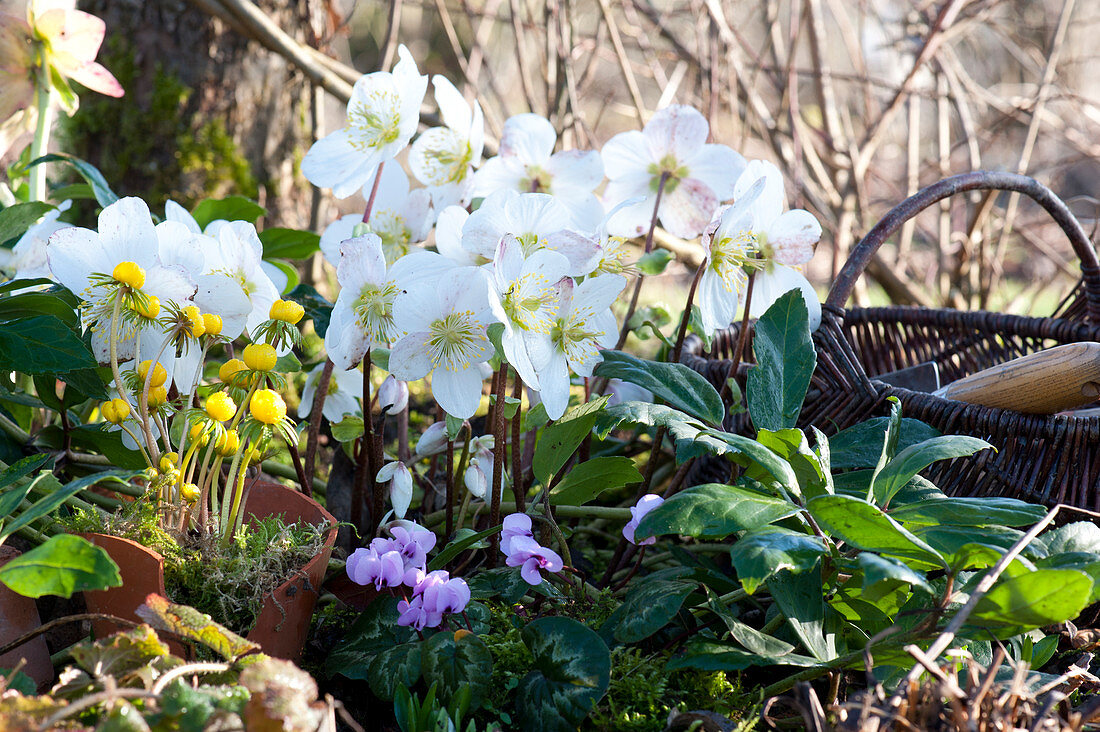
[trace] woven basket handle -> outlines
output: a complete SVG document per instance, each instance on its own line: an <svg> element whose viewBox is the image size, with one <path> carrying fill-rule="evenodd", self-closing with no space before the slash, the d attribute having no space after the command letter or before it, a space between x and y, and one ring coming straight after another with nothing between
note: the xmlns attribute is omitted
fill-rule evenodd
<svg viewBox="0 0 1100 732"><path fill-rule="evenodd" d="M861 276L873 255L889 237L897 231L905 222L933 204L958 193L976 190L1003 190L1026 194L1047 211L1068 237L1081 263L1087 315L1091 322L1100 324L1100 261L1084 229L1062 200L1044 185L1030 177L1006 172L976 171L946 178L923 189L898 205L876 224L852 251L829 291L826 304L838 309L843 309L851 294L856 281Z"/></svg>

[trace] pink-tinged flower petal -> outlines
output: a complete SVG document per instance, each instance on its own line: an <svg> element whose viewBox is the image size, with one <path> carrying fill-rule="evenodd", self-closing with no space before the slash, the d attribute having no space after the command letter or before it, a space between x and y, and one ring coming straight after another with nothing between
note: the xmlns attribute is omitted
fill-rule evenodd
<svg viewBox="0 0 1100 732"><path fill-rule="evenodd" d="M693 157L685 162L690 177L703 181L714 190L719 201L729 200L733 198L735 185L746 166L745 157L727 146L718 144L707 144Z"/></svg>
<svg viewBox="0 0 1100 732"><path fill-rule="evenodd" d="M125 92L118 80L104 67L100 64L95 62L88 62L68 72L68 77L91 90L109 96L117 98L124 96Z"/></svg>
<svg viewBox="0 0 1100 732"><path fill-rule="evenodd" d="M652 156L657 161L670 154L679 162L683 163L695 156L705 144L709 131L709 125L704 117L698 110L686 105L672 105L657 112L644 127L643 134Z"/></svg>
<svg viewBox="0 0 1100 732"><path fill-rule="evenodd" d="M500 142L499 153L500 157L515 157L525 165L542 165L552 154L557 138L557 134L552 124L545 118L533 113L525 113L510 117L505 123Z"/></svg>
<svg viewBox="0 0 1100 732"><path fill-rule="evenodd" d="M710 221L718 206L719 202L713 190L703 182L693 178L688 178L678 182L672 191L664 191L659 210L659 219L663 227L670 233L681 238L690 239L699 235Z"/></svg>
<svg viewBox="0 0 1100 732"><path fill-rule="evenodd" d="M632 517L623 530L624 537L630 542L639 546L653 545L656 541L656 537L650 537L641 541L636 541L635 532L642 519L654 509L663 504L664 499L655 494L647 494L639 499L636 505L630 508Z"/></svg>
<svg viewBox="0 0 1100 732"><path fill-rule="evenodd" d="M788 211L779 216L767 229L767 241L772 249L772 258L778 263L793 266L799 266L806 263L812 258L815 244L820 240L822 230L821 225L810 212L800 209Z"/></svg>
<svg viewBox="0 0 1100 732"><path fill-rule="evenodd" d="M606 228L609 235L632 238L644 235L648 230L653 211L655 198L648 192L648 179L640 186L614 185L617 181L611 181L606 188L604 196L605 203L617 206L607 219ZM624 201L641 197L634 203L622 205Z"/></svg>
<svg viewBox="0 0 1100 732"><path fill-rule="evenodd" d="M70 56L78 64L93 63L105 36L105 24L103 20L86 12L75 10L52 9L35 16L33 23L35 30L40 36L49 40L51 53Z"/></svg>

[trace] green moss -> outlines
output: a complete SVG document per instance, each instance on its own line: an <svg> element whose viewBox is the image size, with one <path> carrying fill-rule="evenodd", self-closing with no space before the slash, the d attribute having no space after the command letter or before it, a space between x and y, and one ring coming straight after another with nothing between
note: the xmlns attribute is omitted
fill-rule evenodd
<svg viewBox="0 0 1100 732"><path fill-rule="evenodd" d="M184 131L177 137L178 157L181 173L188 177L197 176L202 182L199 186L210 195L233 193L255 199L258 193L258 185L251 171L251 167L228 132L223 121L213 120L202 126L194 135Z"/></svg>

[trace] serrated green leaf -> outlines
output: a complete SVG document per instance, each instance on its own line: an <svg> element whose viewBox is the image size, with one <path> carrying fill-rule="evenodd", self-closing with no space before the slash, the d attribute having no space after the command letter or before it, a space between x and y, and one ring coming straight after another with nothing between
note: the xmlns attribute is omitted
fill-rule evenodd
<svg viewBox="0 0 1100 732"><path fill-rule="evenodd" d="M665 270L669 262L674 258L672 254L664 249L654 249L654 250L640 257L636 263L636 267L644 274L648 276L654 276L662 274Z"/></svg>
<svg viewBox="0 0 1100 732"><path fill-rule="evenodd" d="M63 297L55 293L45 292L23 292L12 296L0 298L0 321L11 321L38 316L53 316L71 328L76 328L80 322L73 305Z"/></svg>
<svg viewBox="0 0 1100 732"><path fill-rule="evenodd" d="M44 202L28 202L26 203L17 203L0 210L0 243L19 238L46 213L54 209L56 207Z"/></svg>
<svg viewBox="0 0 1100 732"><path fill-rule="evenodd" d="M593 371L598 376L619 379L643 387L675 408L714 425L721 424L725 410L719 394L704 377L682 364L666 363L644 360L619 351L601 351L604 360Z"/></svg>
<svg viewBox="0 0 1100 732"><path fill-rule="evenodd" d="M362 437L365 425L362 417L346 414L338 423L330 423L330 430L334 439L342 443L349 443Z"/></svg>
<svg viewBox="0 0 1100 732"><path fill-rule="evenodd" d="M640 539L659 535L672 534L706 538L723 538L739 531L758 528L795 514L800 508L791 502L742 487L712 483L691 487L674 495L644 517L635 531L635 538Z"/></svg>
<svg viewBox="0 0 1100 732"><path fill-rule="evenodd" d="M572 468L550 493L550 502L554 505L569 505L580 506L597 497L603 492L642 481L643 477L629 458L618 456L595 457Z"/></svg>
<svg viewBox="0 0 1100 732"><path fill-rule="evenodd" d="M809 329L807 308L800 290L795 289L778 298L757 321L754 332L753 347L757 365L750 369L747 376L746 397L750 416L757 429L778 430L795 426L816 364L816 355Z"/></svg>

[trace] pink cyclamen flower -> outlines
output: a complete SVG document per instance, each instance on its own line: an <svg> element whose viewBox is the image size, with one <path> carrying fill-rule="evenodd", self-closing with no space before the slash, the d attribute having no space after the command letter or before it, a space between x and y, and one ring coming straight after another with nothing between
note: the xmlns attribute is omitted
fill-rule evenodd
<svg viewBox="0 0 1100 732"><path fill-rule="evenodd" d="M414 588L412 598L398 602L398 625L410 626L420 630L426 627L436 627L440 625L445 614L459 613L463 612L471 597L470 591L465 581L459 578L450 578L448 572L441 570L436 570L420 577Z"/></svg>
<svg viewBox="0 0 1100 732"><path fill-rule="evenodd" d="M427 560L427 552L433 549L438 539L433 532L409 521L407 525L390 526L389 531L393 537L394 548L402 554L408 565L424 567Z"/></svg>
<svg viewBox="0 0 1100 732"><path fill-rule="evenodd" d="M648 494L639 499L636 505L630 508L632 518L624 527L622 531L624 538L631 543L640 546L653 545L656 541L656 537L652 537L639 541L635 541L635 532L643 517L663 503L664 499L654 494Z"/></svg>
<svg viewBox="0 0 1100 732"><path fill-rule="evenodd" d="M396 587L401 585L405 578L406 566L400 553L392 550L379 552L377 547L373 545L368 549L358 548L348 559L346 567L349 578L358 584L363 585L373 584L378 591L386 587Z"/></svg>
<svg viewBox="0 0 1100 732"><path fill-rule="evenodd" d="M504 518L500 546L501 551L506 555L511 554L511 546L512 540L518 537L533 538L531 517L524 513L514 513Z"/></svg>
<svg viewBox="0 0 1100 732"><path fill-rule="evenodd" d="M509 549L512 551L507 555L506 564L512 567L521 567L521 577L529 584L535 586L540 585L543 579L540 570L556 573L564 567L561 557L554 551L538 544L533 538L520 536L511 538Z"/></svg>

